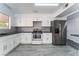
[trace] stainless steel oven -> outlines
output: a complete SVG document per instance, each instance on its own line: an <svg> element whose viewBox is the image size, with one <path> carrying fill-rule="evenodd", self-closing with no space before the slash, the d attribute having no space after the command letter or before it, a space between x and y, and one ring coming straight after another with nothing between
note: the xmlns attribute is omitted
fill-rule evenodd
<svg viewBox="0 0 79 59"><path fill-rule="evenodd" d="M33 36L33 41L39 41L43 39L41 39L42 33L42 31L38 29L34 29L33 34L32 32Z"/></svg>
<svg viewBox="0 0 79 59"><path fill-rule="evenodd" d="M33 33L33 38L36 39L41 39L41 33Z"/></svg>

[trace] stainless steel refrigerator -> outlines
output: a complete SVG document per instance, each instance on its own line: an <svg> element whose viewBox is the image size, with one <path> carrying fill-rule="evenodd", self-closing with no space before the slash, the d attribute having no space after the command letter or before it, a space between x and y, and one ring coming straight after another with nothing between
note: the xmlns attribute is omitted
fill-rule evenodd
<svg viewBox="0 0 79 59"><path fill-rule="evenodd" d="M65 25L66 20L54 20L56 21L51 21L51 26L52 38L52 44L57 45L66 45L66 39L67 33L66 35L67 31L67 27Z"/></svg>

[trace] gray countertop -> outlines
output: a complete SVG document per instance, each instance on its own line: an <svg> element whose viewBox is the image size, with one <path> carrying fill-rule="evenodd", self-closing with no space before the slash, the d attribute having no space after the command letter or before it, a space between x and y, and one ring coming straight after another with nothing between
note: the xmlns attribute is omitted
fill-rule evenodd
<svg viewBox="0 0 79 59"><path fill-rule="evenodd" d="M71 34L71 36L79 37L79 34Z"/></svg>
<svg viewBox="0 0 79 59"><path fill-rule="evenodd" d="M5 33L1 31L0 36L1 37L11 35L21 33L32 33L33 31L33 27L16 27L13 29L18 29L13 31L7 30L9 31L4 30L7 31ZM50 27L42 27L41 31L42 29L42 33L52 33L50 31ZM12 29L11 28L11 30L12 30Z"/></svg>
<svg viewBox="0 0 79 59"><path fill-rule="evenodd" d="M19 34L17 33L2 33L1 35L0 33L0 37L11 35L15 34Z"/></svg>
<svg viewBox="0 0 79 59"><path fill-rule="evenodd" d="M0 34L0 37L11 35L15 34L24 33L33 33L31 32L18 32L16 33L4 33ZM41 32L44 33L52 33L50 32Z"/></svg>

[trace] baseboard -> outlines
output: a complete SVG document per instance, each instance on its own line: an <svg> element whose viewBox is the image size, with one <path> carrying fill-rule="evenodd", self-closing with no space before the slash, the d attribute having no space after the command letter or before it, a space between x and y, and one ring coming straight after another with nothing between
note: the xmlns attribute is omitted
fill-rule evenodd
<svg viewBox="0 0 79 59"><path fill-rule="evenodd" d="M69 39L67 39L67 45L68 45L74 48L75 49L79 50L79 43L77 43Z"/></svg>

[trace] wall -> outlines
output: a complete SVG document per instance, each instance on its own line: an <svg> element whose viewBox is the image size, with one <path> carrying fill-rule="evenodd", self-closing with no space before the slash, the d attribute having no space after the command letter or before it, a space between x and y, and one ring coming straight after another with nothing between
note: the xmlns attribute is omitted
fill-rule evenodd
<svg viewBox="0 0 79 59"><path fill-rule="evenodd" d="M67 30L68 35L67 38L78 42L79 43L79 41L76 40L78 39L74 39L71 35L72 34L78 34L79 36L79 12L77 13L72 15L67 18L68 21Z"/></svg>
<svg viewBox="0 0 79 59"><path fill-rule="evenodd" d="M0 12L5 14L11 17L11 23L12 25L12 21L14 20L13 14L14 16L14 12L12 12L12 11L9 7L4 4L1 4L0 2ZM0 34L3 33L7 33L16 31L14 30L16 29L12 27L11 29L0 29Z"/></svg>
<svg viewBox="0 0 79 59"><path fill-rule="evenodd" d="M68 15L67 21L68 25L67 23L67 38L69 42L68 41L69 45L74 46L74 47L79 49L78 46L79 48L79 12L78 12L74 14L73 14L69 16Z"/></svg>

